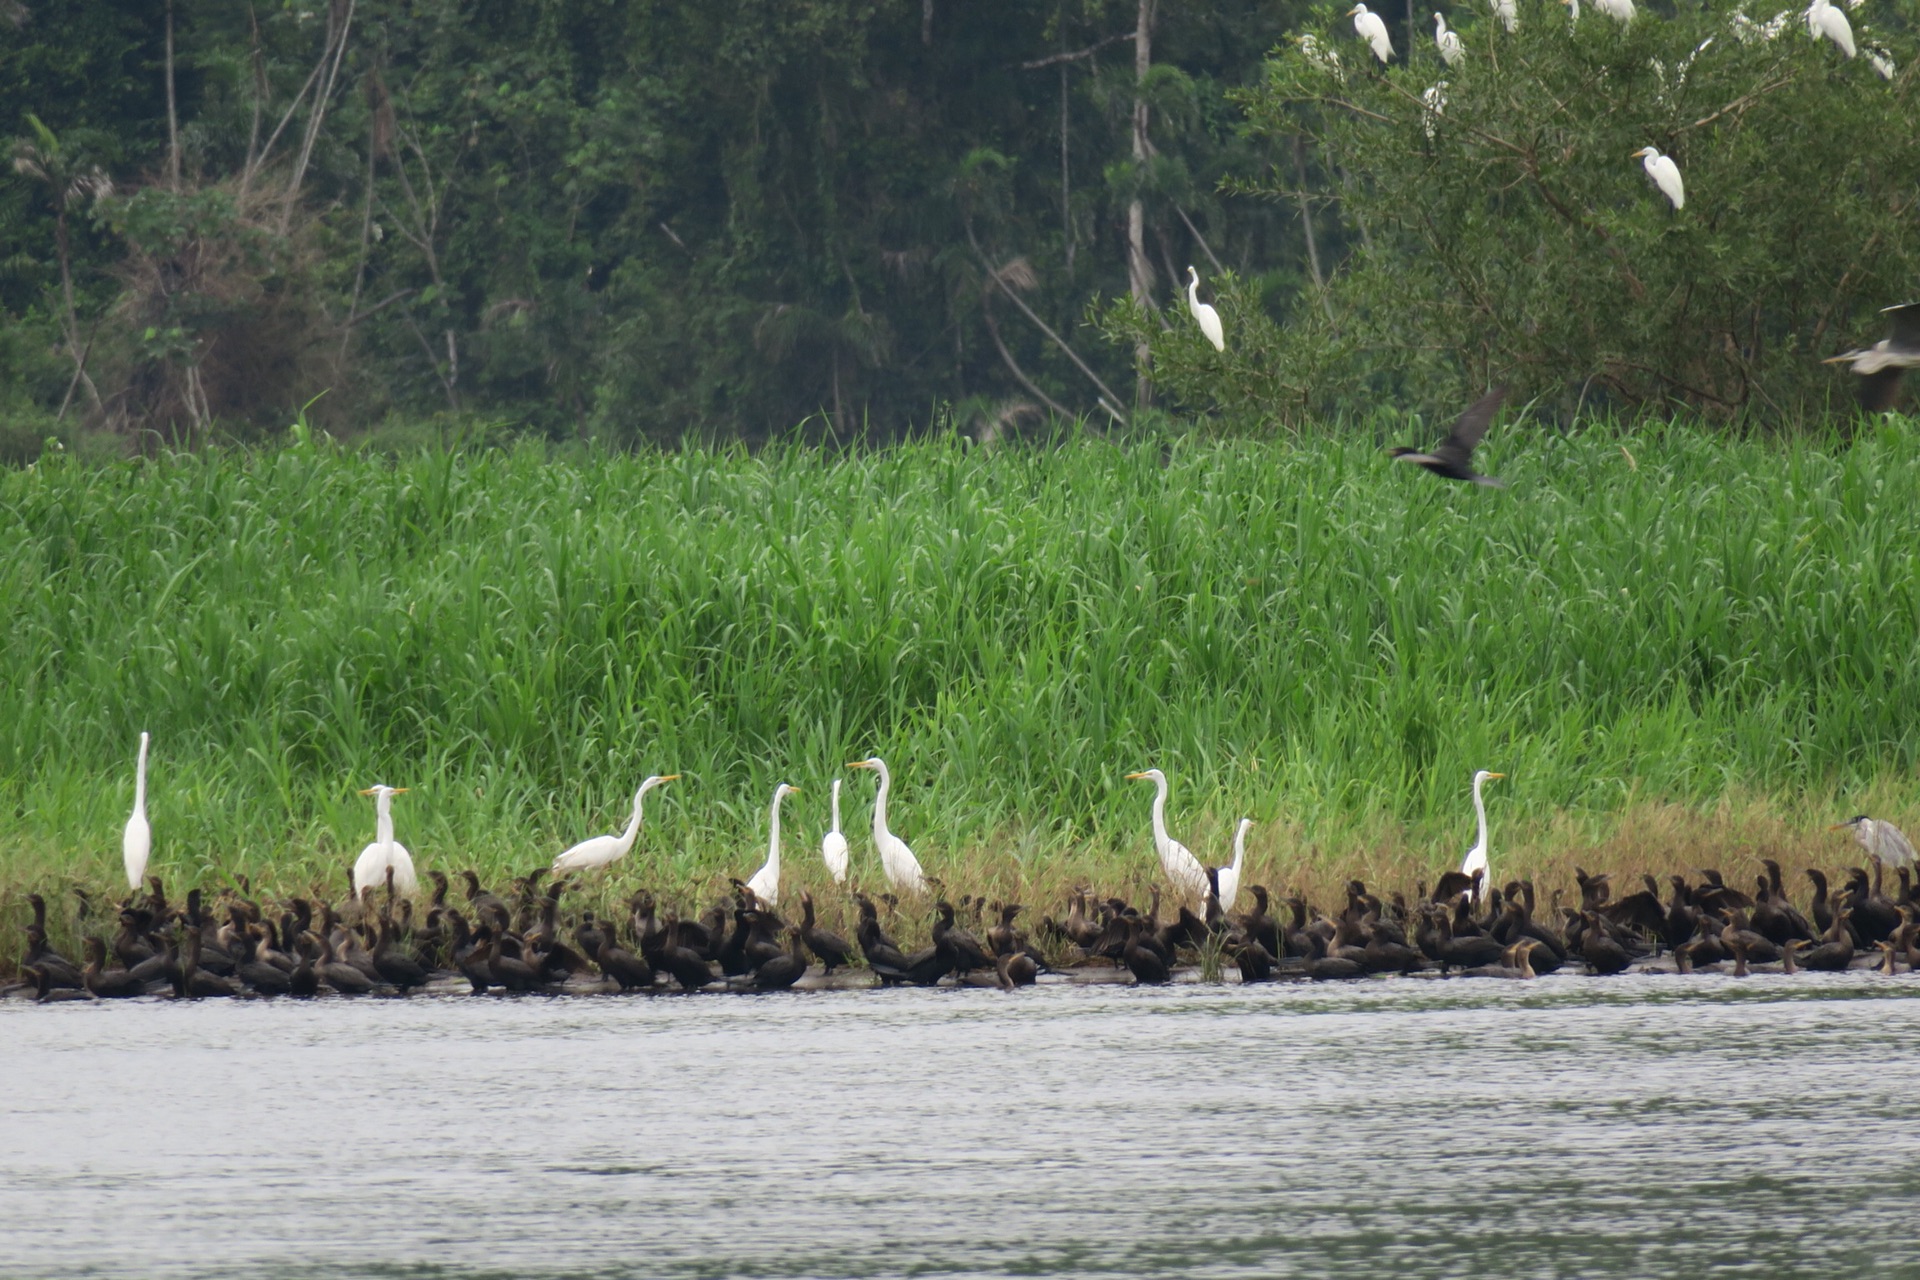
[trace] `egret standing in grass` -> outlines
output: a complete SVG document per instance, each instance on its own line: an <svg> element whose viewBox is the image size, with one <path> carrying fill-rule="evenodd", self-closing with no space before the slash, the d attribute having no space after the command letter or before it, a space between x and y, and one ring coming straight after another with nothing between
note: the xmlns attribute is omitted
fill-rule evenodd
<svg viewBox="0 0 1920 1280"><path fill-rule="evenodd" d="M847 767L873 770L880 778L873 810L873 840L885 875L891 888L897 891L918 894L926 892L925 878L919 862L906 842L891 832L887 824L887 802L890 790L890 774L883 760L876 755L863 761L849 762Z"/></svg>
<svg viewBox="0 0 1920 1280"><path fill-rule="evenodd" d="M1233 859L1231 865L1216 869L1220 907L1224 911L1230 911L1236 899L1242 876L1246 835L1253 823L1250 818L1243 818L1239 821L1233 843Z"/></svg>
<svg viewBox="0 0 1920 1280"><path fill-rule="evenodd" d="M1462 874L1472 878L1478 872L1481 878L1473 890L1476 900L1484 890L1489 872L1489 845L1487 821L1482 789L1486 781L1506 778L1503 773L1480 770L1473 775L1472 793L1478 824L1478 840L1467 853L1460 868Z"/></svg>
<svg viewBox="0 0 1920 1280"><path fill-rule="evenodd" d="M410 853L394 837L391 803L393 796L406 793L407 789L378 784L358 794L374 797L376 806L376 839L363 849L354 866L353 881L355 893L384 884L389 869L393 874L394 889L399 892L412 893L417 889L417 881Z"/></svg>
<svg viewBox="0 0 1920 1280"><path fill-rule="evenodd" d="M1197 270L1190 264L1189 269L1190 278L1188 297L1191 314L1206 338L1217 350L1224 351L1224 335L1222 323L1217 311L1213 306L1199 301L1197 293L1198 283Z"/></svg>
<svg viewBox="0 0 1920 1280"><path fill-rule="evenodd" d="M1830 830L1851 828L1857 843L1876 861L1895 870L1913 865L1916 856L1914 848L1902 831L1888 821L1873 819L1864 814L1842 823L1834 824Z"/></svg>
<svg viewBox="0 0 1920 1280"><path fill-rule="evenodd" d="M1384 21L1376 14L1371 13L1363 2L1350 10L1347 16L1353 17L1356 33L1368 43L1375 57L1383 64L1389 62L1393 53L1391 41Z"/></svg>
<svg viewBox="0 0 1920 1280"><path fill-rule="evenodd" d="M1435 35L1436 44L1440 55L1446 66L1453 68L1464 54L1463 44L1456 33L1448 29L1443 15L1437 12L1433 15L1436 30Z"/></svg>
<svg viewBox="0 0 1920 1280"><path fill-rule="evenodd" d="M130 887L137 890L141 887L151 853L151 834L146 812L146 773L149 742L149 734L144 731L140 734L137 758L133 809L123 831L123 860Z"/></svg>
<svg viewBox="0 0 1920 1280"><path fill-rule="evenodd" d="M799 790L782 782L776 788L770 809L770 837L768 857L765 863L747 882L747 887L759 901L769 907L777 906L780 875L780 808L785 797Z"/></svg>
<svg viewBox="0 0 1920 1280"><path fill-rule="evenodd" d="M1679 169L1671 157L1662 154L1655 148L1649 145L1633 153L1631 158L1641 158L1646 173L1653 183L1668 200L1676 212L1684 208L1685 202L1684 186Z"/></svg>
<svg viewBox="0 0 1920 1280"><path fill-rule="evenodd" d="M571 847L555 858L551 871L583 870L607 866L623 857L632 849L641 825L644 796L657 786L678 779L680 775L651 775L641 783L634 796L630 821L621 833L592 837Z"/></svg>
<svg viewBox="0 0 1920 1280"><path fill-rule="evenodd" d="M831 787L831 827L822 839L821 852L824 863L836 884L845 884L849 862L848 842L842 832L839 799L842 780L835 778Z"/></svg>
<svg viewBox="0 0 1920 1280"><path fill-rule="evenodd" d="M1151 812L1153 841L1163 869L1176 892L1197 902L1204 902L1210 886L1205 868L1186 846L1171 838L1168 832L1165 819L1165 808L1168 795L1168 782L1163 772L1157 768L1126 775L1127 780L1151 780L1157 786Z"/></svg>

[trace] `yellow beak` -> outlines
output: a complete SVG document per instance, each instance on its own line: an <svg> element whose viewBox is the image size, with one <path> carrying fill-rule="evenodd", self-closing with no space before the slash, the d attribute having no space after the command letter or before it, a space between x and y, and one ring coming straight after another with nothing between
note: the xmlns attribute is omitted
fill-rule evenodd
<svg viewBox="0 0 1920 1280"><path fill-rule="evenodd" d="M681 775L675 774L673 775L665 775L660 778L660 782L663 783L681 779Z"/></svg>
<svg viewBox="0 0 1920 1280"><path fill-rule="evenodd" d="M1139 780L1147 778L1147 774L1143 772L1136 772L1125 775L1126 780Z"/></svg>
<svg viewBox="0 0 1920 1280"><path fill-rule="evenodd" d="M1497 772L1490 772L1488 775L1489 780L1496 779L1505 779L1508 775Z"/></svg>

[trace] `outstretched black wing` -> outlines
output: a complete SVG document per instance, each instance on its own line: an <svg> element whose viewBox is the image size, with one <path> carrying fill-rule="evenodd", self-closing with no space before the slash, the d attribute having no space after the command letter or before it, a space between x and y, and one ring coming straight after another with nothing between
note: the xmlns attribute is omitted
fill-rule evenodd
<svg viewBox="0 0 1920 1280"><path fill-rule="evenodd" d="M1490 391L1471 406L1456 420L1447 436L1433 451L1434 456L1465 470L1469 467L1471 454L1483 437L1508 390L1504 385Z"/></svg>

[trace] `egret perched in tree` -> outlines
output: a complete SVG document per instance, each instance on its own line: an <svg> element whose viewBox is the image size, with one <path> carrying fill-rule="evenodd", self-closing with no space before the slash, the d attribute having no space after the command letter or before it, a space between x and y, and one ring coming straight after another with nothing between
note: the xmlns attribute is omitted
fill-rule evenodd
<svg viewBox="0 0 1920 1280"><path fill-rule="evenodd" d="M1347 15L1354 18L1354 26L1357 34L1368 42L1374 55L1383 64L1389 62L1393 53L1391 41L1384 21L1377 15L1370 12L1363 2L1355 6Z"/></svg>
<svg viewBox="0 0 1920 1280"><path fill-rule="evenodd" d="M879 776L879 784L873 810L873 840L889 885L895 890L917 894L925 892L925 878L919 862L908 845L888 829L886 807L891 785L890 774L883 760L876 756L862 761L850 762L847 767L874 770Z"/></svg>
<svg viewBox="0 0 1920 1280"><path fill-rule="evenodd" d="M1312 65L1322 71L1338 76L1344 70L1335 50L1322 48L1311 33L1303 33L1293 37L1303 57Z"/></svg>
<svg viewBox="0 0 1920 1280"><path fill-rule="evenodd" d="M1634 153L1631 158L1641 158L1646 173L1659 190L1670 202L1675 211L1683 210L1685 202L1684 184L1678 167L1670 157L1663 155L1654 147L1647 146Z"/></svg>
<svg viewBox="0 0 1920 1280"><path fill-rule="evenodd" d="M1482 790L1485 781L1505 778L1506 774L1481 770L1474 773L1472 791L1478 823L1478 838L1476 844L1467 852L1460 869L1462 874L1472 878L1476 872L1481 873L1481 880L1475 891L1476 899L1485 886L1488 870L1488 830Z"/></svg>
<svg viewBox="0 0 1920 1280"><path fill-rule="evenodd" d="M1446 90L1449 82L1442 80L1424 90L1421 96L1421 101L1425 109L1422 120L1423 135L1431 142L1437 135L1439 118L1443 116L1447 101Z"/></svg>
<svg viewBox="0 0 1920 1280"><path fill-rule="evenodd" d="M1859 815L1847 822L1833 824L1831 830L1851 828L1857 842L1872 858L1886 866L1896 869L1913 865L1916 856L1914 848L1898 827L1884 820L1876 820L1864 815Z"/></svg>
<svg viewBox="0 0 1920 1280"><path fill-rule="evenodd" d="M823 861L836 884L845 884L849 864L849 845L841 829L839 796L842 780L835 778L831 787L831 828L822 838L821 849Z"/></svg>
<svg viewBox="0 0 1920 1280"><path fill-rule="evenodd" d="M1196 268L1189 265L1190 280L1188 291L1188 298L1191 313L1205 337L1218 351L1224 351L1224 341L1223 326L1217 311L1213 306L1199 301L1197 291L1199 281Z"/></svg>
<svg viewBox="0 0 1920 1280"><path fill-rule="evenodd" d="M652 775L641 783L634 796L630 822L620 834L595 836L572 846L557 857L552 865L552 871L581 870L607 866L625 856L634 845L641 823L644 796L655 787L680 778L676 775Z"/></svg>
<svg viewBox="0 0 1920 1280"><path fill-rule="evenodd" d="M1433 15L1436 29L1435 34L1436 45L1443 62L1450 68L1455 66L1464 53L1464 47L1457 34L1447 28L1444 16L1437 12Z"/></svg>
<svg viewBox="0 0 1920 1280"><path fill-rule="evenodd" d="M1242 875L1246 835L1253 823L1250 818L1243 818L1239 821L1233 843L1233 859L1231 865L1216 869L1220 907L1224 912L1231 909L1237 897Z"/></svg>
<svg viewBox="0 0 1920 1280"><path fill-rule="evenodd" d="M130 887L137 890L141 887L151 852L151 834L146 812L146 769L150 734L144 731L140 735L137 759L133 809L123 831L123 860Z"/></svg>
<svg viewBox="0 0 1920 1280"><path fill-rule="evenodd" d="M358 794L374 797L376 807L376 839L363 849L354 866L353 881L355 893L384 884L389 869L393 871L394 887L398 892L413 893L418 886L410 854L394 837L391 803L393 797L406 792L408 788L394 788L381 783Z"/></svg>
<svg viewBox="0 0 1920 1280"><path fill-rule="evenodd" d="M770 839L767 862L747 881L747 888L766 906L777 906L780 874L780 806L785 797L799 789L781 782L777 787L773 797L770 814Z"/></svg>
<svg viewBox="0 0 1920 1280"><path fill-rule="evenodd" d="M1518 21L1516 0L1490 0L1492 11L1510 34L1517 31Z"/></svg>
<svg viewBox="0 0 1920 1280"><path fill-rule="evenodd" d="M1844 12L1834 6L1827 0L1813 0L1804 13L1809 33L1815 40L1824 37L1833 42L1848 60L1856 56L1856 47L1851 26Z"/></svg>
<svg viewBox="0 0 1920 1280"><path fill-rule="evenodd" d="M1633 0L1593 0L1594 8L1603 14L1623 23L1631 22L1635 15Z"/></svg>
<svg viewBox="0 0 1920 1280"><path fill-rule="evenodd" d="M1920 367L1920 303L1909 303L1886 308L1882 312L1892 317L1892 330L1889 336L1864 349L1856 349L1828 359L1825 363L1848 363L1855 374L1863 378L1859 391L1860 403L1868 412L1882 412L1892 409L1897 401L1902 376L1907 369Z"/></svg>
<svg viewBox="0 0 1920 1280"><path fill-rule="evenodd" d="M1168 782L1163 772L1157 768L1125 775L1128 780L1151 780L1157 786L1151 812L1152 833L1155 847L1163 868L1175 890L1184 896L1197 902L1203 902L1210 887L1205 868L1191 852L1168 834L1165 821L1165 806L1168 794Z"/></svg>
<svg viewBox="0 0 1920 1280"><path fill-rule="evenodd" d="M1889 52L1881 46L1869 46L1867 52L1868 61L1876 73L1886 80L1892 80L1896 73L1897 68Z"/></svg>

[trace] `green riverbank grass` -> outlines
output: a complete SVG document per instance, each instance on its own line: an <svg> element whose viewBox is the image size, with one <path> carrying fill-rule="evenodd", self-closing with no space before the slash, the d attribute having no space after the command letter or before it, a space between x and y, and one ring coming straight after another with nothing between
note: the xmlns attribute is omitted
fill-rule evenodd
<svg viewBox="0 0 1920 1280"><path fill-rule="evenodd" d="M681 451L554 460L536 448L384 459L315 446L88 466L65 460L0 477L0 889L116 882L137 732L151 729L155 867L177 885L244 872L287 890L342 871L372 831L371 805L354 792L378 780L414 789L395 803L399 834L424 865L527 871L582 836L620 826L639 777L676 770L688 776L652 798L639 851L619 880L675 892L751 871L765 854L766 804L778 780L804 788L786 807L789 858L815 847L842 762L878 751L895 769L894 825L957 890L1051 894L1076 878L1144 885L1153 861L1144 833L1151 788L1121 775L1154 764L1170 772L1175 829L1223 862L1233 819L1255 817L1254 864L1274 884L1333 886L1350 871L1413 887L1472 843L1467 777L1480 766L1512 775L1489 788L1498 857L1547 872L1581 859L1665 872L1661 841L1744 856L1763 845L1831 865L1854 851L1818 826L1860 810L1910 818L1920 734L1920 448L1906 423L1890 422L1851 445L1496 427L1483 460L1511 490L1463 489L1391 465L1366 441L1236 442L984 452L948 440L871 453ZM861 857L872 781L854 773L843 790L845 824Z"/></svg>

